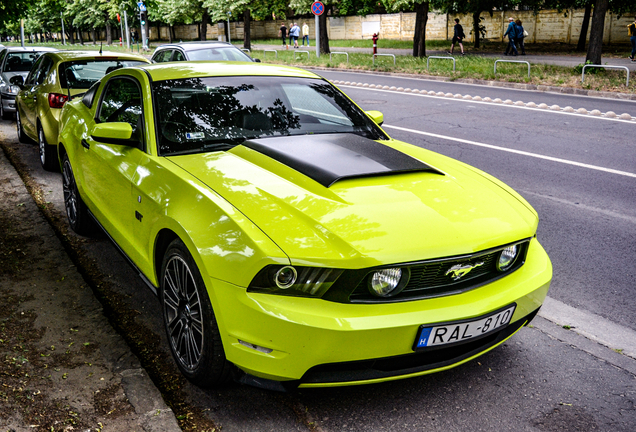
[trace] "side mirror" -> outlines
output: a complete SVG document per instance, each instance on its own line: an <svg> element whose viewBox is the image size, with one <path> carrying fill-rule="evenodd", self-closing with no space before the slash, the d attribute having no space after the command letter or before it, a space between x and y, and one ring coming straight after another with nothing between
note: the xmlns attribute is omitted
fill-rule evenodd
<svg viewBox="0 0 636 432"><path fill-rule="evenodd" d="M252 59L255 61L253 62L261 62L261 60L257 58Z"/></svg>
<svg viewBox="0 0 636 432"><path fill-rule="evenodd" d="M106 123L99 123L92 129L91 138L96 141L101 142L118 145L136 146L138 143L131 140L133 132L132 126L128 123L124 122L110 122Z"/></svg>
<svg viewBox="0 0 636 432"><path fill-rule="evenodd" d="M14 85L18 86L21 89L25 88L24 87L24 78L20 75L14 75L14 76L10 78L9 82Z"/></svg>
<svg viewBox="0 0 636 432"><path fill-rule="evenodd" d="M382 112L374 110L370 110L365 112L374 122L380 126L382 125L384 120Z"/></svg>

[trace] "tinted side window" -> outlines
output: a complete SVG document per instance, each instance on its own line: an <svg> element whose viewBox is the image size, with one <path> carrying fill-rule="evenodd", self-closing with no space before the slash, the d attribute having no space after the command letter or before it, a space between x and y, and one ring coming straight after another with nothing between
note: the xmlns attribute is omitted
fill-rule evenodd
<svg viewBox="0 0 636 432"><path fill-rule="evenodd" d="M25 81L25 85L33 85L36 77L40 70L43 64L44 59L48 58L45 56L41 56L35 63L33 67L27 76L26 80Z"/></svg>
<svg viewBox="0 0 636 432"><path fill-rule="evenodd" d="M99 122L126 122L130 124L135 128L142 114L142 103L141 94L137 83L132 80L123 78L115 78L108 83L99 112Z"/></svg>
<svg viewBox="0 0 636 432"><path fill-rule="evenodd" d="M53 64L53 62L50 58L45 56L39 64L38 70L34 76L34 84L39 85L43 84L45 79Z"/></svg>
<svg viewBox="0 0 636 432"><path fill-rule="evenodd" d="M82 99L83 104L90 109L92 106L95 94L99 86L99 82L97 82L86 92Z"/></svg>
<svg viewBox="0 0 636 432"><path fill-rule="evenodd" d="M176 50L173 57L172 61L185 61L186 59L184 55L181 51Z"/></svg>
<svg viewBox="0 0 636 432"><path fill-rule="evenodd" d="M168 49L156 53L152 60L159 63L162 62L167 62L169 61L173 51Z"/></svg>

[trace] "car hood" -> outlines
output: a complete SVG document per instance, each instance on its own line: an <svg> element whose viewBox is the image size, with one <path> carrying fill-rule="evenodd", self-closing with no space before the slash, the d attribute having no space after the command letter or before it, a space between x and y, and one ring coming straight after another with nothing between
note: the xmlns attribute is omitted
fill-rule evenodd
<svg viewBox="0 0 636 432"><path fill-rule="evenodd" d="M172 156L167 158L223 197L260 227L289 257L293 264L359 268L385 264L408 262L472 253L527 238L535 234L538 221L536 213L523 199L500 182L458 161L397 141L369 141L402 160L390 165L385 158L362 154L350 149L338 160L326 161L323 155L332 153L332 136L322 137L318 135L312 142L316 150L308 152L303 146L290 156L286 144L298 137L286 137L281 146L266 144L271 138L248 142L225 152ZM321 178L325 170L339 178L325 180ZM352 175L338 176L342 171L353 171Z"/></svg>

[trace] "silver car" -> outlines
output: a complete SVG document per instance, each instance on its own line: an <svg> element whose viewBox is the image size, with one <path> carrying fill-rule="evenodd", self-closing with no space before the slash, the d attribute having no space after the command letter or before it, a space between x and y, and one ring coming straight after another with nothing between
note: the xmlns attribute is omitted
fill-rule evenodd
<svg viewBox="0 0 636 432"><path fill-rule="evenodd" d="M0 48L0 115L3 119L7 120L12 118L16 110L15 98L20 90L19 87L10 83L10 79L14 76L20 75L25 79L31 68L39 56L44 52L59 51L53 48L33 46L34 47L4 47Z"/></svg>
<svg viewBox="0 0 636 432"><path fill-rule="evenodd" d="M151 61L154 63L181 61L195 61L199 60L210 61L221 61L258 62L261 60L252 58L240 49L230 43L217 41L195 41L191 42L186 42L166 44L159 46L152 55Z"/></svg>

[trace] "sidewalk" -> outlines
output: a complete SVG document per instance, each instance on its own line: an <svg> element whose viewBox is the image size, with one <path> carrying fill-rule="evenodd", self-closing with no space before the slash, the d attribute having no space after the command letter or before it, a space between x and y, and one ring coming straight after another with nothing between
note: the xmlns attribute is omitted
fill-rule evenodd
<svg viewBox="0 0 636 432"><path fill-rule="evenodd" d="M119 431L180 431L175 417L137 359L104 316L102 307L73 264L49 224L44 218L14 168L0 149L0 359L0 428L17 432L46 430Z"/></svg>
<svg viewBox="0 0 636 432"><path fill-rule="evenodd" d="M483 57L490 57L494 59L527 61L531 63L540 64L550 64L559 66L574 67L585 62L586 54L574 55L534 54L529 51L528 55L508 56L504 56L503 53L495 53L473 52L468 44L464 46L467 55ZM610 65L626 66L632 71L636 71L636 62L631 62L629 58L602 57L602 63ZM353 53L363 53L372 54L372 48L371 41L369 41L369 48L345 47L330 47L331 52L338 51ZM385 54L392 54L396 56L412 56L412 49L378 48L378 53ZM252 43L252 48L259 50L286 50L280 45L265 45L256 43ZM449 56L447 49L442 50L426 50L427 56ZM310 40L311 47L301 47L295 50L308 50L311 54L315 54L315 49L314 40ZM456 47L456 51L453 57L461 57L459 47ZM294 50L290 45L289 50ZM448 48L450 49L450 42Z"/></svg>

